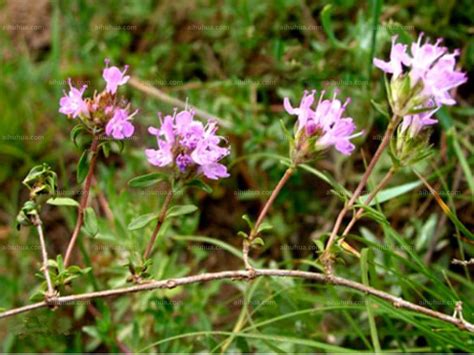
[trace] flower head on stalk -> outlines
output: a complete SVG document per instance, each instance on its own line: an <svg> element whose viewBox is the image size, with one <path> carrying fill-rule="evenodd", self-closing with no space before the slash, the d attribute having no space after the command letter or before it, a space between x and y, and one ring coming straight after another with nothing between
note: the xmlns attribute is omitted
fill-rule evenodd
<svg viewBox="0 0 474 355"><path fill-rule="evenodd" d="M70 78L68 82L71 90L60 99L60 112L72 118L79 117L83 125L94 135L100 135L104 133L107 136L117 140L121 140L132 136L134 132L134 127L130 121L137 112L129 113L129 109L130 105L123 99L117 97L117 87L128 82L129 76L125 76L128 66L121 72L117 67L109 67L109 60L105 59L106 67L103 71L103 77L106 82L106 87L101 93L95 93L92 98L82 98L86 88L86 84L80 90L72 86Z"/></svg>
<svg viewBox="0 0 474 355"><path fill-rule="evenodd" d="M350 102L350 98L343 103L335 97L338 95L335 93L332 99L324 99L324 91L321 92L320 97L315 109L312 109L316 90L312 90L311 92L305 91L298 108L293 108L288 97L284 98L284 108L289 114L298 116L298 120L295 126L295 137L293 151L292 153L294 162L298 163L309 158L314 153L318 151L322 151L332 146L337 150L344 155L350 155L355 147L350 140L362 134L362 132L354 133L356 127L351 117L343 117L345 109Z"/></svg>
<svg viewBox="0 0 474 355"><path fill-rule="evenodd" d="M444 105L454 105L456 102L451 95L452 89L466 82L467 78L466 74L456 70L456 58L459 54L459 49L450 54L447 47L439 46L443 39L439 39L433 44L428 42L422 43L423 34L420 34L418 40L410 45L410 54L407 45L396 43L397 37L392 37L392 47L389 62L374 57L374 65L386 73L392 74L389 97L392 108L397 115L404 116L414 110L424 106L429 102L433 103L432 109Z"/></svg>
<svg viewBox="0 0 474 355"><path fill-rule="evenodd" d="M429 143L429 139L431 131L430 127L436 124L437 120L433 116L437 109L427 112L427 111L405 116L398 128L394 143L390 148L390 154L395 165L398 166L407 166L415 163L423 159L431 154L431 147Z"/></svg>
<svg viewBox="0 0 474 355"><path fill-rule="evenodd" d="M208 122L206 126L194 119L194 111L186 109L178 113L175 110L174 116L169 115L165 116L163 120L159 114L161 124L160 128L149 127L149 133L157 137L158 149L147 149L145 153L150 164L160 167L166 167L176 171L179 176L187 178L203 175L210 179L215 179L224 178L229 176L227 169L224 165L218 162L230 153L229 147L219 145L224 140L223 137L216 135L217 127L216 122Z"/></svg>

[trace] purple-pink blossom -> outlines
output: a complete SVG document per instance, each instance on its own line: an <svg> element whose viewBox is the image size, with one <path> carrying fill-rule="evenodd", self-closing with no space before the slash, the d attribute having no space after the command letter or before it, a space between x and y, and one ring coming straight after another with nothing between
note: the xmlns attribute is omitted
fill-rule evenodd
<svg viewBox="0 0 474 355"><path fill-rule="evenodd" d="M68 79L68 84L70 89L69 93L64 92L64 96L60 100L60 107L59 112L74 118L82 114L87 114L87 106L86 102L82 99L82 95L87 87L87 85L83 85L80 90L72 86L71 79Z"/></svg>
<svg viewBox="0 0 474 355"><path fill-rule="evenodd" d="M125 75L125 74L128 69L128 65L125 65L123 72L116 66L109 67L110 62L109 59L105 59L106 67L103 71L103 77L106 82L106 91L112 94L116 93L118 86L126 84L131 76Z"/></svg>
<svg viewBox="0 0 474 355"><path fill-rule="evenodd" d="M158 149L146 149L145 153L148 160L152 165L160 167L176 167L180 173L194 172L199 175L202 174L210 179L217 179L229 176L226 166L218 162L230 153L229 147L219 145L224 141L223 137L216 135L217 125L215 122L209 122L205 127L200 121L194 120L194 111L190 110L185 110L178 113L175 112L173 116L169 115L165 116L164 119L160 118L161 124L160 128L149 127L148 132L157 138Z"/></svg>
<svg viewBox="0 0 474 355"><path fill-rule="evenodd" d="M284 105L285 109L289 114L298 116L297 129L296 135L300 138L303 128L306 137L316 136L316 149L321 150L333 146L341 153L345 155L351 154L355 147L350 140L362 134L362 132L354 134L356 127L353 122L352 118L342 117L346 107L349 103L351 99L347 99L343 105L340 100L336 99L336 93L332 99L323 99L325 92L322 91L316 107L313 111L311 107L314 102L314 97L316 90L309 92L305 91L298 108L293 108L288 97L284 98Z"/></svg>
<svg viewBox="0 0 474 355"><path fill-rule="evenodd" d="M438 110L432 110L434 111L425 112L417 114L404 116L400 129L401 133L408 133L409 137L413 138L423 129L428 126L434 125L438 122L436 119L432 118L433 114Z"/></svg>
<svg viewBox="0 0 474 355"><path fill-rule="evenodd" d="M122 139L131 137L133 135L135 128L130 122L131 118L139 111L136 111L130 115L128 113L126 109L116 108L112 118L108 122L105 129L106 135L111 136L116 139L120 140Z"/></svg>
<svg viewBox="0 0 474 355"><path fill-rule="evenodd" d="M127 65L122 73L115 67L108 67L109 63L109 59L105 59L106 67L103 72L103 76L107 83L106 89L99 93L95 92L92 98L83 99L82 97L86 88L85 84L80 90L72 86L71 79L68 80L70 91L60 99L60 112L74 118L80 116L82 122L91 133L99 135L103 133L107 136L112 137L119 140L131 137L135 130L131 120L137 111L129 115L129 104L123 99L117 99L116 95L116 91L119 85L123 85L128 81L129 77L124 75L128 67Z"/></svg>
<svg viewBox="0 0 474 355"><path fill-rule="evenodd" d="M384 72L392 74L394 79L405 73L404 68L407 68L412 88L420 82L424 85L421 94L426 100L433 99L436 106L445 105L453 105L456 103L450 93L451 90L467 81L467 77L465 73L456 70L456 58L459 54L459 49L450 54L447 47L439 46L443 39L438 39L434 45L427 42L422 44L423 33L419 35L418 41L411 44L410 49L410 54L407 52L408 46L396 42L397 36L392 37L392 46L390 56L390 61L387 62L380 59L374 58L373 63Z"/></svg>

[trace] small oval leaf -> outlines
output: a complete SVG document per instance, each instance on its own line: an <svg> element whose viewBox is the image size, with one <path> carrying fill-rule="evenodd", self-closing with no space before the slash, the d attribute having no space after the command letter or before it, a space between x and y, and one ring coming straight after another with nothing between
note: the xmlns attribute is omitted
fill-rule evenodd
<svg viewBox="0 0 474 355"><path fill-rule="evenodd" d="M87 234L93 237L97 235L98 233L98 224L96 215L94 210L92 207L88 207L85 209L84 218L84 229Z"/></svg>
<svg viewBox="0 0 474 355"><path fill-rule="evenodd" d="M262 222L258 228L257 230L257 234L258 234L266 230L269 230L273 228L273 226L267 222Z"/></svg>
<svg viewBox="0 0 474 355"><path fill-rule="evenodd" d="M82 183L86 177L88 172L89 167L88 154L88 150L85 150L82 154L77 167L77 179L78 183Z"/></svg>
<svg viewBox="0 0 474 355"><path fill-rule="evenodd" d="M148 187L166 179L166 175L158 173L150 173L133 178L128 182L129 186L138 188L141 187Z"/></svg>
<svg viewBox="0 0 474 355"><path fill-rule="evenodd" d="M179 206L174 206L170 208L167 214L167 217L174 217L182 215L189 214L194 212L198 209L197 206L193 205L177 205Z"/></svg>
<svg viewBox="0 0 474 355"><path fill-rule="evenodd" d="M49 198L46 202L51 205L60 206L65 206L78 207L79 205L79 203L75 200L71 198L63 197L58 197L54 198Z"/></svg>
<svg viewBox="0 0 474 355"><path fill-rule="evenodd" d="M159 214L157 213L149 213L137 217L132 220L128 226L129 231L130 230L135 230L143 228L152 221L158 218Z"/></svg>

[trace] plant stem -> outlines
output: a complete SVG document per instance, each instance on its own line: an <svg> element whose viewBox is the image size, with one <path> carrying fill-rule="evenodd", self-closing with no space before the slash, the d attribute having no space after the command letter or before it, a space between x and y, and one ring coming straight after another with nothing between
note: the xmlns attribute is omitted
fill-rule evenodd
<svg viewBox="0 0 474 355"><path fill-rule="evenodd" d="M391 180L396 171L396 169L392 166L389 170L384 177L375 188L369 195L364 203L365 205L369 205L370 203L376 196L381 189L385 187L387 183ZM353 217L347 226L342 234L342 237L345 237L350 231L354 225L357 221L362 215L364 211L364 208L359 208L359 209Z"/></svg>
<svg viewBox="0 0 474 355"><path fill-rule="evenodd" d="M179 278L148 282L143 284L122 288L58 297L57 302L58 306L69 303L94 299L116 296L150 290L161 289L171 289L180 286L191 284L208 282L214 280L230 279L231 280L248 280L257 277L289 277L300 278L315 281L321 283L345 287L359 291L365 294L369 294L389 302L395 307L409 310L419 314L425 315L456 326L462 330L474 332L474 324L463 319L462 314L462 310L458 310L457 316L448 315L407 301L401 298L363 284L343 278L325 274L295 270L267 269L254 269L250 270L242 270L224 271L213 273L207 273ZM0 319L9 317L36 309L47 307L47 302L39 302L30 305L10 310L0 313Z"/></svg>
<svg viewBox="0 0 474 355"><path fill-rule="evenodd" d="M165 219L166 213L172 200L173 196L173 191L171 186L170 189L167 194L164 202L161 209L160 213L158 217L157 223L154 229L151 237L147 246L143 257L145 261L149 258L158 234Z"/></svg>
<svg viewBox="0 0 474 355"><path fill-rule="evenodd" d="M88 172L84 183L84 187L83 192L78 209L78 215L75 227L71 238L65 255L64 262L65 267L67 267L70 261L71 255L80 232L84 219L84 212L87 206L89 194L93 178L98 152L99 140L99 136L94 136L91 145L90 150L92 154Z"/></svg>
<svg viewBox="0 0 474 355"><path fill-rule="evenodd" d="M279 193L290 177L294 171L294 167L290 166L286 171L272 192L269 198L266 202L258 217L257 221L252 229L248 238L244 239L243 244L243 258L246 269L253 269L249 262L248 256L250 248L252 242L258 234L258 230L263 221L272 205Z"/></svg>
<svg viewBox="0 0 474 355"><path fill-rule="evenodd" d="M394 115L390 121L390 122L380 144L377 149L364 174L356 189L352 195L351 199L344 205L337 218L321 258L327 272L332 273L332 263L331 248L337 236L337 233L341 225L345 215L353 205L366 185L369 178L372 173L374 168L391 139L395 129L398 124L400 119L398 116Z"/></svg>
<svg viewBox="0 0 474 355"><path fill-rule="evenodd" d="M48 262L48 258L44 236L41 219L37 216L33 221L33 223L36 227L39 238L42 255L43 264L42 268L47 285L47 289L48 291L46 295L46 299L48 300L56 295L50 276L49 271Z"/></svg>

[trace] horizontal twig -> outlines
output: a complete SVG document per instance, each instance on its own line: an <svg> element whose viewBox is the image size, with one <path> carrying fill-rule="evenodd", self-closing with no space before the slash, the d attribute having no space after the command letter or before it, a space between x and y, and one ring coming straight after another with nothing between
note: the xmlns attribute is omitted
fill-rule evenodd
<svg viewBox="0 0 474 355"><path fill-rule="evenodd" d="M249 271L243 270L227 271L202 274L179 278L156 281L151 281L138 285L116 289L93 292L74 295L57 297L54 302L57 306L95 299L116 296L148 290L161 289L169 289L185 285L223 279L242 280L247 280L257 277L269 276L302 278L328 284L345 287L357 290L366 294L369 294L389 302L395 307L405 309L431 317L454 325L463 330L474 332L474 325L463 318L459 311L452 316L415 304L407 301L401 298L365 285L344 278L318 273L293 270L267 269L257 269ZM49 307L45 301L33 304L0 313L0 319L9 317L40 308Z"/></svg>
<svg viewBox="0 0 474 355"><path fill-rule="evenodd" d="M474 258L469 259L471 260L465 260L453 259L451 262L451 264L457 265L461 265L465 266L470 265L474 265Z"/></svg>

